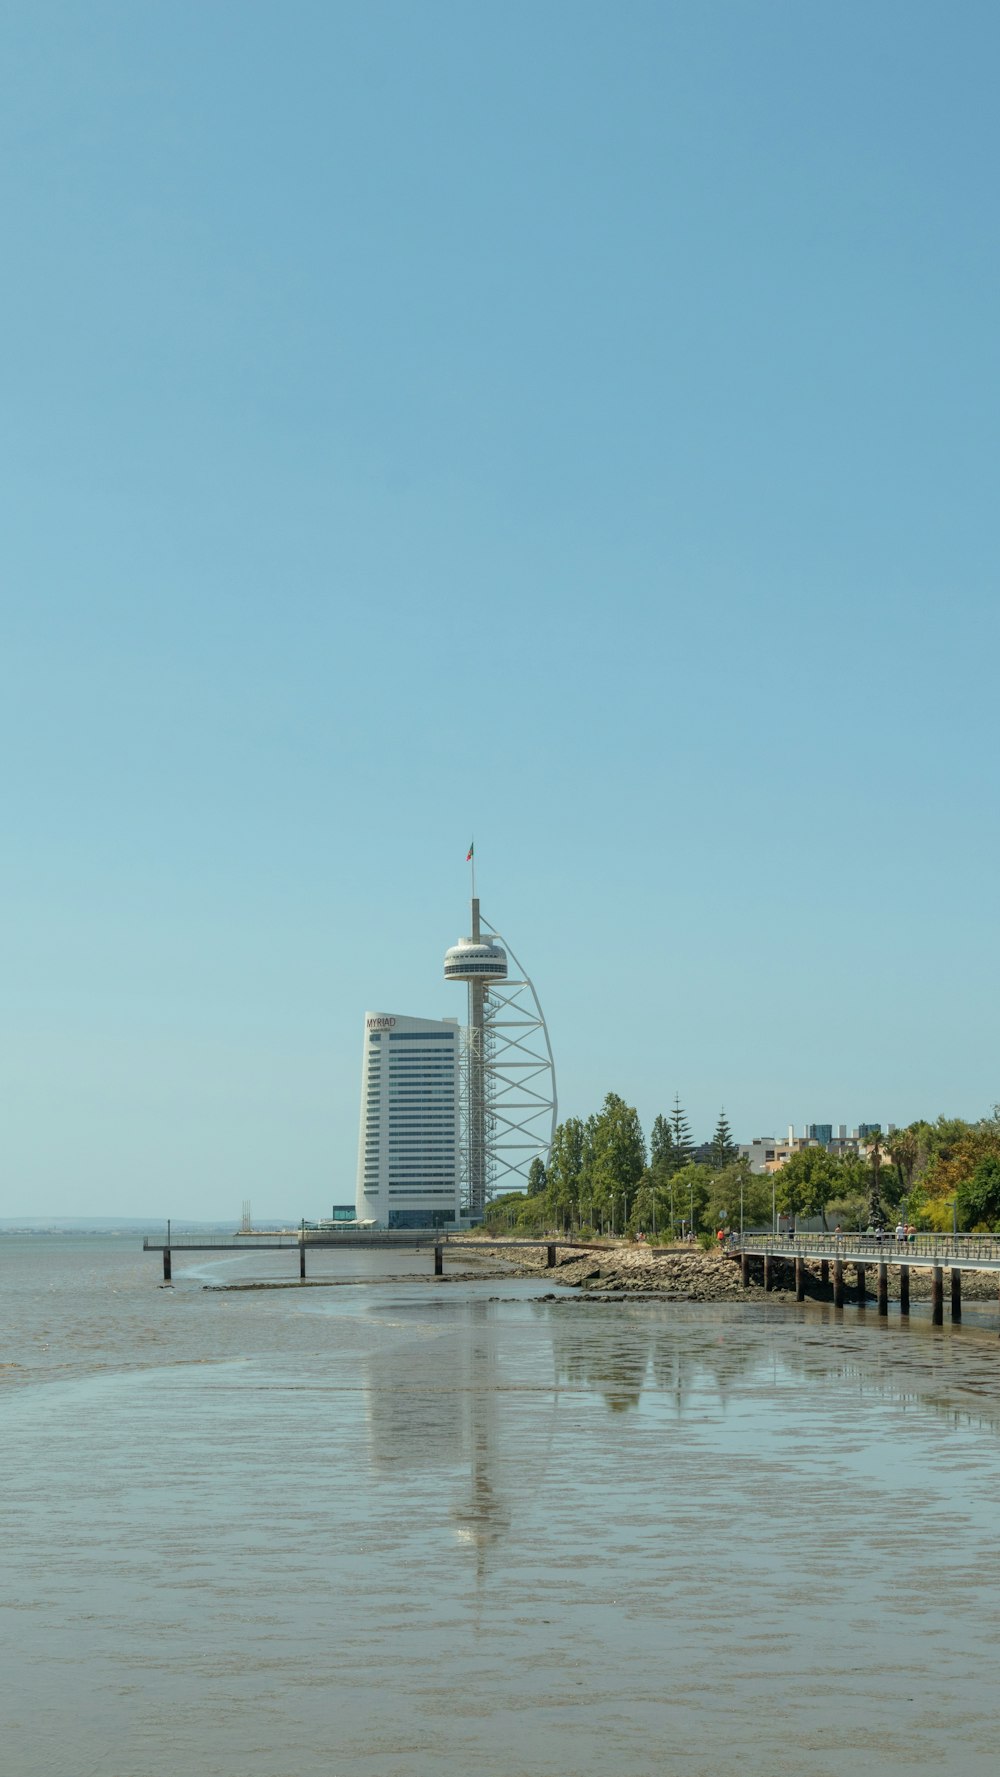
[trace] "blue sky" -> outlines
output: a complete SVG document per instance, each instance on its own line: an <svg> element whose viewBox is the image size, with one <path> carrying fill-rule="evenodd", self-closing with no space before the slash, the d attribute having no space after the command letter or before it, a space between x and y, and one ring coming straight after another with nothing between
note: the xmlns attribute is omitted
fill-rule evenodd
<svg viewBox="0 0 1000 1777"><path fill-rule="evenodd" d="M1 1214L238 1214L240 1202L305 1215L352 1197L363 1011L460 1014L440 957L467 925L465 851L474 832L484 910L531 968L550 1019L564 1113L586 1114L613 1088L651 1118L679 1093L700 1136L724 1106L742 1139L795 1123L983 1113L1000 1094L996 889L997 423L996 8L970 3L507 4L13 3L0 17L3 383L0 572L4 813Z"/></svg>

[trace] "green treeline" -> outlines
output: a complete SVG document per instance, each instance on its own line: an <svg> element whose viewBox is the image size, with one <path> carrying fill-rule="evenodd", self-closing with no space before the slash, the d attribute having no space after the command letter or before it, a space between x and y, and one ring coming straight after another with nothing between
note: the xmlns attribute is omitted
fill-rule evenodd
<svg viewBox="0 0 1000 1777"><path fill-rule="evenodd" d="M531 1163L527 1192L497 1197L487 1210L487 1226L533 1233L556 1227L565 1232L635 1234L667 1238L740 1226L770 1227L773 1214L822 1218L825 1226L885 1226L902 1218L923 1230L1000 1230L1000 1105L978 1123L943 1117L867 1137L865 1154L833 1155L820 1146L801 1148L775 1174L753 1175L722 1111L710 1143L697 1150L679 1098L668 1113L655 1117L647 1143L636 1109L612 1092L588 1119L570 1118L557 1126L547 1168L539 1158Z"/></svg>

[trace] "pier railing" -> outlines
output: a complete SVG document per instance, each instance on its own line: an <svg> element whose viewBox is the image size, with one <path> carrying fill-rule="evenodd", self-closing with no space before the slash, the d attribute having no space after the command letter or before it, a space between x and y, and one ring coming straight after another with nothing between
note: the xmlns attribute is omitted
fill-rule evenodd
<svg viewBox="0 0 1000 1777"><path fill-rule="evenodd" d="M779 1234L733 1233L729 1250L756 1256L871 1262L887 1264L991 1269L1000 1267L1000 1236L984 1234L943 1234L917 1233L898 1239L892 1231L886 1231L882 1235L842 1231L827 1233Z"/></svg>

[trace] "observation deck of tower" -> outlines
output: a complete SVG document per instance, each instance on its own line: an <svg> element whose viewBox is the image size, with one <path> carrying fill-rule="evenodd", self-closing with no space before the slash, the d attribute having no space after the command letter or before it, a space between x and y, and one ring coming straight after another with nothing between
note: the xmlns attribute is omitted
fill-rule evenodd
<svg viewBox="0 0 1000 1777"><path fill-rule="evenodd" d="M444 979L465 983L468 993L468 1023L464 1034L461 1149L467 1210L474 1217L481 1216L497 1184L504 1189L525 1189L532 1159L548 1159L557 1113L554 1063L546 1025L535 990L508 944L481 918L479 898L471 898L471 934L448 949L444 961ZM510 977L508 956L520 973L520 979Z"/></svg>

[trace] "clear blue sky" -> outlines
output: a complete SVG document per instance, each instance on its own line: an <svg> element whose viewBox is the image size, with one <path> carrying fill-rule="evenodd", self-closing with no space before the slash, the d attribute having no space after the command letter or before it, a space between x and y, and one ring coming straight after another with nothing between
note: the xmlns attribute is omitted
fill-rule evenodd
<svg viewBox="0 0 1000 1777"><path fill-rule="evenodd" d="M564 1113L586 1114L613 1088L651 1118L679 1092L701 1137L724 1105L742 1139L795 1123L981 1113L1000 1095L997 897L998 64L1000 17L994 5L903 0L471 4L10 1L0 18L2 429L3 902L1 1213L238 1214L240 1202L307 1215L353 1195L362 1017L366 1007L439 1017L462 1009L440 975L442 950L467 928L465 850L474 831L484 909L532 968L551 1022Z"/></svg>

